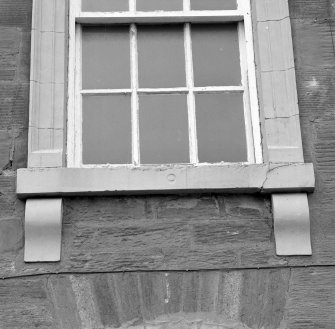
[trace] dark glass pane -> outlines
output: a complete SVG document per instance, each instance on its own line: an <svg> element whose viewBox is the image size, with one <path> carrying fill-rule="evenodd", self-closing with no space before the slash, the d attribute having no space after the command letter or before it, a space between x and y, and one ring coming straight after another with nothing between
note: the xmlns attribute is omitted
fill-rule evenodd
<svg viewBox="0 0 335 329"><path fill-rule="evenodd" d="M83 96L83 130L82 134L83 148L83 164L127 164L131 163L131 108L129 95L115 95L111 96Z"/></svg>
<svg viewBox="0 0 335 329"><path fill-rule="evenodd" d="M211 24L209 25L192 25L192 41L195 84L197 86L216 86L237 85L241 84L240 62L239 51L239 44L237 28L237 24Z"/></svg>
<svg viewBox="0 0 335 329"><path fill-rule="evenodd" d="M139 87L146 88L180 87L185 86L186 82L184 46L183 35L183 26L179 25L160 25L149 26L138 26L138 51L139 73Z"/></svg>
<svg viewBox="0 0 335 329"><path fill-rule="evenodd" d="M98 11L104 12L105 11L128 11L129 6L128 5L128 0L82 0L82 11L89 11L93 12Z"/></svg>
<svg viewBox="0 0 335 329"><path fill-rule="evenodd" d="M191 9L194 10L235 10L237 9L237 5L236 0L191 0Z"/></svg>
<svg viewBox="0 0 335 329"><path fill-rule="evenodd" d="M82 40L82 76L84 89L99 89L130 88L130 52L129 27L125 26L84 26Z"/></svg>
<svg viewBox="0 0 335 329"><path fill-rule="evenodd" d="M140 141L141 163L146 164L186 163L189 162L188 118L187 109L187 99L185 95L146 95L140 97L140 114L139 118L140 126Z"/></svg>
<svg viewBox="0 0 335 329"><path fill-rule="evenodd" d="M158 10L167 11L175 11L182 10L183 8L183 1L181 0L137 0L137 10L140 11L160 11Z"/></svg>
<svg viewBox="0 0 335 329"><path fill-rule="evenodd" d="M224 161L227 162L244 162L248 161L247 152L243 103L243 94L205 94L196 96L196 115L197 127L198 149L199 161L212 163Z"/></svg>

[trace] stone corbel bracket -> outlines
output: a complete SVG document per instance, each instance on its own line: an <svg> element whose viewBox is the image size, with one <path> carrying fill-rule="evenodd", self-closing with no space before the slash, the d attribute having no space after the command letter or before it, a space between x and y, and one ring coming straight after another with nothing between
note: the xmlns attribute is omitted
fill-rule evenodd
<svg viewBox="0 0 335 329"><path fill-rule="evenodd" d="M25 220L25 243L24 258L25 262L55 262L60 261L61 249L62 208L62 199L59 198L55 199L29 199L26 201Z"/></svg>
<svg viewBox="0 0 335 329"><path fill-rule="evenodd" d="M274 222L274 231L276 243L276 249L277 255L283 256L304 255L311 255L312 253L310 234L310 221L307 194L298 193L300 194L272 194L272 202Z"/></svg>

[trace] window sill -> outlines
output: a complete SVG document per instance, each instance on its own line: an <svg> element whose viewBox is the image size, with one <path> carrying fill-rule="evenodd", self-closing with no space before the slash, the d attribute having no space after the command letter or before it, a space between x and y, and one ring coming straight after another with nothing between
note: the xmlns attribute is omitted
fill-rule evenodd
<svg viewBox="0 0 335 329"><path fill-rule="evenodd" d="M19 169L17 175L17 196L22 199L41 196L46 197L54 197L88 195L95 196L137 194L154 194L212 192L237 193L252 193L313 192L315 185L313 164L297 163L282 163L278 164L270 163L271 164L233 165L183 166L161 166L155 167L151 166L130 168L123 167L115 168L45 168Z"/></svg>

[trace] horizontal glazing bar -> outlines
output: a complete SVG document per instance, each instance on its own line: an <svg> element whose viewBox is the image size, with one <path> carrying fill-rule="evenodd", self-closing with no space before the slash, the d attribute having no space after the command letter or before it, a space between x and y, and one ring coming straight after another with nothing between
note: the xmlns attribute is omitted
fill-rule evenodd
<svg viewBox="0 0 335 329"><path fill-rule="evenodd" d="M193 89L194 93L200 94L203 93L212 93L229 92L233 92L240 93L244 91L244 87L242 86L216 86L214 87L194 87Z"/></svg>
<svg viewBox="0 0 335 329"><path fill-rule="evenodd" d="M130 94L132 91L132 89L89 89L85 90L81 90L81 94L84 95L106 95L115 94L115 95Z"/></svg>
<svg viewBox="0 0 335 329"><path fill-rule="evenodd" d="M238 93L242 93L244 90L243 86L218 86L212 87L194 87L192 90L197 94L214 93L231 92ZM138 94L186 94L191 90L185 87L185 88L138 88L137 91ZM83 95L108 95L113 94L117 95L126 94L130 94L132 91L132 89L89 89L87 90L82 90L81 93Z"/></svg>
<svg viewBox="0 0 335 329"><path fill-rule="evenodd" d="M95 24L104 24L135 23L183 23L187 22L200 23L211 23L234 22L243 21L243 13L237 10L226 10L221 11L209 11L167 12L137 12L133 13L129 12L118 12L114 13L110 12L90 12L80 13L80 15L76 17L76 22L80 23Z"/></svg>
<svg viewBox="0 0 335 329"><path fill-rule="evenodd" d="M137 90L138 94L171 94L175 93L182 94L186 94L190 91L186 88L140 88Z"/></svg>

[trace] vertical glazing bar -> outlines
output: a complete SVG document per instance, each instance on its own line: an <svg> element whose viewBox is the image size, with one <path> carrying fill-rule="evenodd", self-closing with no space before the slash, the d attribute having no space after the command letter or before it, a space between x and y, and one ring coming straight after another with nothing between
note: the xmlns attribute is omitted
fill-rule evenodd
<svg viewBox="0 0 335 329"><path fill-rule="evenodd" d="M133 13L136 12L136 0L129 0L129 11Z"/></svg>
<svg viewBox="0 0 335 329"><path fill-rule="evenodd" d="M185 51L186 73L186 79L188 91L188 101L187 99L188 107L188 113L189 135L189 148L190 162L194 164L198 164L198 149L197 145L196 122L195 106L194 85L193 62L192 51L191 28L191 23L185 23L184 28L184 39Z"/></svg>
<svg viewBox="0 0 335 329"><path fill-rule="evenodd" d="M186 77L188 92L188 101L187 99L188 107L189 141L189 148L190 162L196 164L198 163L198 151L197 142L196 125L195 106L194 85L193 62L192 50L191 29L191 23L185 23L184 28L184 37L185 53L186 73ZM183 8L184 12L190 11L191 7L190 0L183 0Z"/></svg>
<svg viewBox="0 0 335 329"><path fill-rule="evenodd" d="M130 29L130 44L131 66L131 85L132 93L131 97L132 125L132 161L133 165L140 165L140 157L139 134L139 112L138 87L138 60L137 37L137 28L135 24L131 24ZM136 12L136 0L129 0L129 10L132 14Z"/></svg>
<svg viewBox="0 0 335 329"><path fill-rule="evenodd" d="M132 96L131 100L132 122L132 159L133 165L139 165L140 161L139 131L139 111L138 88L138 60L137 37L137 28L135 24L131 24L130 29L130 43L131 65L131 82Z"/></svg>

